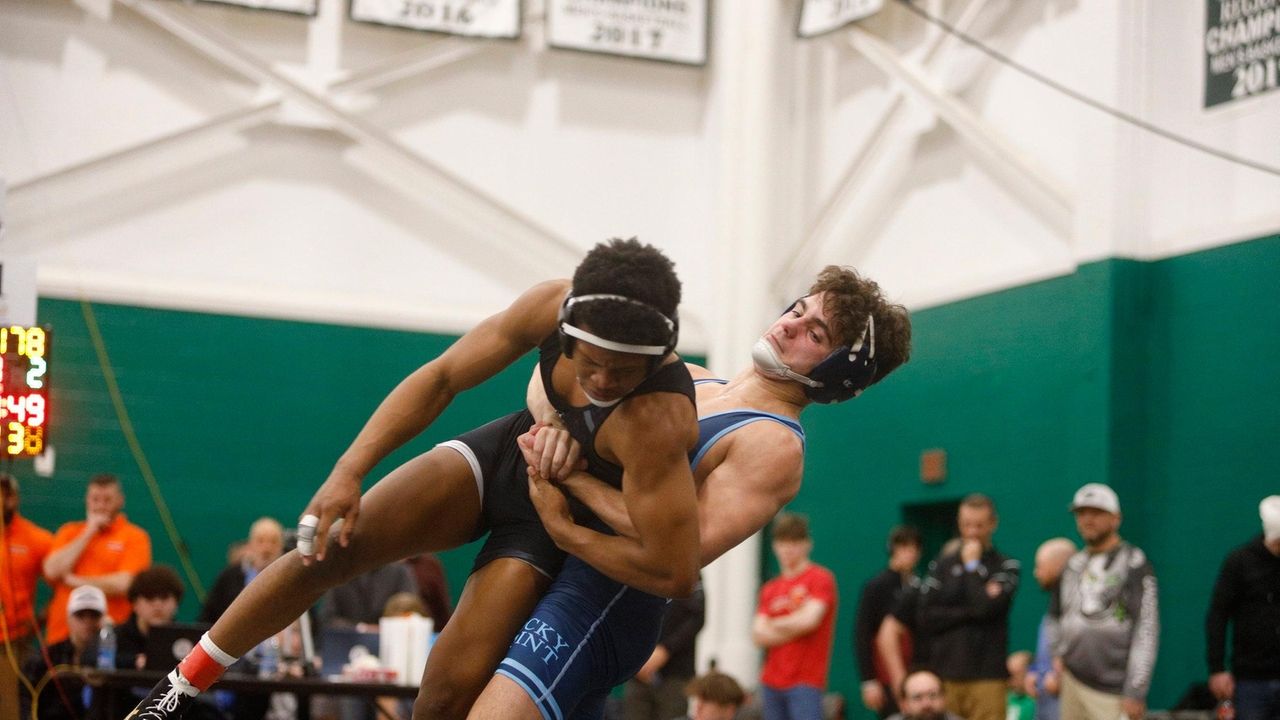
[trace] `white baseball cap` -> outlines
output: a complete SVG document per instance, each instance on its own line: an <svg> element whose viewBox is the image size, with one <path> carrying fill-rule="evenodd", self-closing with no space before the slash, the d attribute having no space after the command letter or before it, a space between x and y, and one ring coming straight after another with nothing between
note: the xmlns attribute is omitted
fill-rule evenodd
<svg viewBox="0 0 1280 720"><path fill-rule="evenodd" d="M1117 494L1107 485L1100 483L1088 483L1080 488L1074 495L1070 508L1072 512L1081 508L1094 508L1115 514L1120 514L1120 505Z"/></svg>
<svg viewBox="0 0 1280 720"><path fill-rule="evenodd" d="M1264 537L1267 542L1271 542L1280 539L1280 495L1272 495L1262 500L1259 507L1263 527Z"/></svg>
<svg viewBox="0 0 1280 720"><path fill-rule="evenodd" d="M95 586L86 585L75 588L71 593L67 608L68 618L78 612L88 610L93 610L105 615L107 608L107 599L102 590Z"/></svg>

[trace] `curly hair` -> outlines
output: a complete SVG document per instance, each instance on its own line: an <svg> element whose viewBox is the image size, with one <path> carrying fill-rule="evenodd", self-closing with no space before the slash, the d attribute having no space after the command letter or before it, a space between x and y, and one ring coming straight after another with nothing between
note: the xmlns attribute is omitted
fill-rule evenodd
<svg viewBox="0 0 1280 720"><path fill-rule="evenodd" d="M154 565L136 574L127 590L127 598L131 603L140 597L150 599L168 597L172 596L180 602L184 594L184 585L177 572L167 565Z"/></svg>
<svg viewBox="0 0 1280 720"><path fill-rule="evenodd" d="M837 342L843 345L853 345L865 332L867 316L873 317L875 325L875 354L877 369L871 384L875 384L897 368L909 360L911 347L911 326L909 314L904 306L887 302L877 283L860 275L852 268L830 265L822 270L808 291L810 295L822 294L825 314Z"/></svg>
<svg viewBox="0 0 1280 720"><path fill-rule="evenodd" d="M636 344L666 345L672 338L672 333L658 313L676 322L676 311L681 299L681 284L676 274L674 264L657 248L640 242L635 238L615 239L595 245L575 270L572 283L573 295L579 297L592 294L617 294L640 301L652 307L657 313L635 304L608 300L584 303L573 309L574 325L585 326L604 339Z"/></svg>

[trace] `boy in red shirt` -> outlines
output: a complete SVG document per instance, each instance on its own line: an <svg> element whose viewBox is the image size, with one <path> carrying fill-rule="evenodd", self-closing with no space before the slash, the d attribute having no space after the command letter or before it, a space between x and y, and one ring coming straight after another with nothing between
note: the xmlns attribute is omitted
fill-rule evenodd
<svg viewBox="0 0 1280 720"><path fill-rule="evenodd" d="M809 561L812 545L807 518L801 515L784 513L775 521L773 529L773 549L782 573L762 587L752 630L753 642L767 651L761 679L764 720L822 720L821 702L827 683L832 648L837 596L835 577L831 571Z"/></svg>

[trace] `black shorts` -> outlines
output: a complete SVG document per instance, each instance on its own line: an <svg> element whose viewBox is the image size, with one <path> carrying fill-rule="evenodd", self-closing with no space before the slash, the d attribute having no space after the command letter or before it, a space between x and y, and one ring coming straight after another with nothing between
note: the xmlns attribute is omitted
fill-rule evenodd
<svg viewBox="0 0 1280 720"><path fill-rule="evenodd" d="M487 531L488 537L474 561L472 573L496 558L512 557L526 562L551 579L558 573L564 561L565 553L556 546L545 530L529 498L527 480L527 465L516 443L516 438L528 431L534 421L527 409L500 418L438 445L455 450L464 456L472 468L482 500L482 525L477 539Z"/></svg>

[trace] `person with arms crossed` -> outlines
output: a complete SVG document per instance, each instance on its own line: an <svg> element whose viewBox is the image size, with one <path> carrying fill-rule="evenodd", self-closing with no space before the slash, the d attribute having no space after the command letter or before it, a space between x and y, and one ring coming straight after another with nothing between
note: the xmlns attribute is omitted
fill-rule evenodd
<svg viewBox="0 0 1280 720"><path fill-rule="evenodd" d="M767 651L761 681L764 720L822 720L822 694L826 688L832 646L837 595L835 578L831 571L810 561L812 542L806 517L794 514L782 514L773 525L773 550L780 567L780 575L762 586L752 629L753 642Z"/></svg>
<svg viewBox="0 0 1280 720"><path fill-rule="evenodd" d="M86 521L65 523L56 533L43 566L44 573L54 592L49 606L45 642L56 643L67 637L67 602L73 588L88 585L99 587L107 597L107 613L114 624L124 623L132 609L126 592L135 575L151 565L151 541L145 530L129 522L123 512L125 497L118 478L110 474L99 474L90 479L86 492Z"/></svg>

